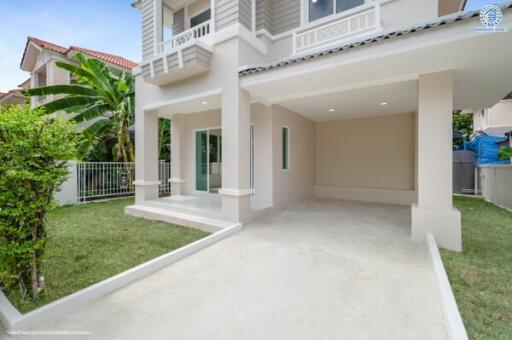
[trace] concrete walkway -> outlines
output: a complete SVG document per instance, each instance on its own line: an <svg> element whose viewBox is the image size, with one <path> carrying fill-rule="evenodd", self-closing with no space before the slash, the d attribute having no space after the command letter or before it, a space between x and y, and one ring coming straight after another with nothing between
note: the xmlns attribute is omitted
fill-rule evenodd
<svg viewBox="0 0 512 340"><path fill-rule="evenodd" d="M37 330L76 330L93 332L90 336L71 337L61 336L56 338L111 339L221 339L289 340L366 339L447 339L448 335L442 316L435 280L426 246L409 240L410 209L406 207L339 201L314 201L299 205L263 219L238 234L126 288L99 300L55 323L46 325Z"/></svg>

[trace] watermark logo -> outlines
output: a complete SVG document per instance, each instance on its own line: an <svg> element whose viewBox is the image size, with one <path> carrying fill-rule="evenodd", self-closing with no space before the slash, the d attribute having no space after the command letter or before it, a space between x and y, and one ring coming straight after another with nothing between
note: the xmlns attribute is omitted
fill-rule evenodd
<svg viewBox="0 0 512 340"><path fill-rule="evenodd" d="M503 15L501 10L498 6L494 5L485 5L480 12L480 19L482 26L476 27L474 32L508 32L508 27L499 26L503 18Z"/></svg>

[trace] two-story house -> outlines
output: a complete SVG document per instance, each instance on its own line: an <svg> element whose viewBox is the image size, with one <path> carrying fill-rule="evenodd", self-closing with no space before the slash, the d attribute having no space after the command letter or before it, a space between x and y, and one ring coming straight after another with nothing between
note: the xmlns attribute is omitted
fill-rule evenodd
<svg viewBox="0 0 512 340"><path fill-rule="evenodd" d="M76 46L65 47L46 41L28 36L20 66L22 70L30 73L30 77L23 83L19 85L22 88L35 88L45 86L70 84L71 80L70 73L63 69L57 67L56 62L61 61L71 63L76 63L75 54L79 52L89 57L99 59L105 61L111 68L129 72L138 64L120 56L110 54ZM54 99L53 95L47 96L35 96L30 98L31 107L36 107Z"/></svg>
<svg viewBox="0 0 512 340"><path fill-rule="evenodd" d="M0 104L9 105L23 104L27 101L22 93L22 89L12 89L5 93L0 92Z"/></svg>
<svg viewBox="0 0 512 340"><path fill-rule="evenodd" d="M458 108L491 106L506 95L511 74L508 57L512 52L512 33L476 32L483 25L477 12L461 13L462 1L406 0L139 0L134 3L142 15L142 61L136 69L136 204L126 209L129 214L221 229L226 223L248 222L271 209L280 209L306 199L344 199L411 206L411 238L420 240L431 232L443 247L461 250L460 213L452 206L452 110ZM159 116L172 119L172 197L158 199L157 136ZM501 6L503 18L499 26L510 27L512 22L511 4Z"/></svg>
<svg viewBox="0 0 512 340"><path fill-rule="evenodd" d="M490 135L503 135L512 133L512 92L491 108L477 110L473 112L473 128L475 132L480 131Z"/></svg>

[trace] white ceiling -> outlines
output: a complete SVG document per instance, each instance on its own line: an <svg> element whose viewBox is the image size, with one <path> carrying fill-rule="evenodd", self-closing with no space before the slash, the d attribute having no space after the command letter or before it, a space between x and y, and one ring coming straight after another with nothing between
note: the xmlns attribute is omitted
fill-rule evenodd
<svg viewBox="0 0 512 340"><path fill-rule="evenodd" d="M356 117L382 116L385 115L415 112L417 108L418 85L416 80L412 80L402 82L346 91L289 100L278 104L309 118L314 121L325 121ZM387 105L380 105L386 101ZM334 109L334 112L328 111Z"/></svg>

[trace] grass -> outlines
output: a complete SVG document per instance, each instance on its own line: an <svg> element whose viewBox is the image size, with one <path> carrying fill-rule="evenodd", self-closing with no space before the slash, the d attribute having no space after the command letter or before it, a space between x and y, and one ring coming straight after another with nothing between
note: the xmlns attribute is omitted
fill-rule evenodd
<svg viewBox="0 0 512 340"><path fill-rule="evenodd" d="M39 301L21 300L18 292L9 296L10 301L17 307L20 312L24 313L51 302L161 255L209 235L206 232L163 222L145 220L124 214L124 207L134 202L132 198L96 203L57 208L50 212L47 219L48 240L41 274L45 277L45 294Z"/></svg>
<svg viewBox="0 0 512 340"><path fill-rule="evenodd" d="M500 208L481 199L462 197L454 197L454 203L462 214L462 225L463 253L458 253L442 250L441 254L465 325L470 339L512 339L512 212Z"/></svg>

